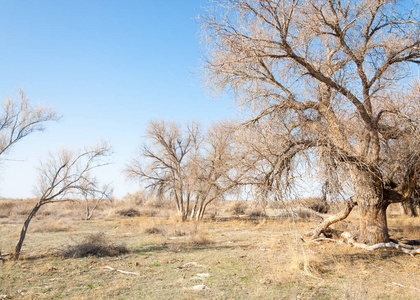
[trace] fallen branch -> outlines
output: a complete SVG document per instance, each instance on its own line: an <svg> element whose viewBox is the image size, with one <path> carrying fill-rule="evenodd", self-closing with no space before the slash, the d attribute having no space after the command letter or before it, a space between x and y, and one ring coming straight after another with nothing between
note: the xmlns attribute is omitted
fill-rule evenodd
<svg viewBox="0 0 420 300"><path fill-rule="evenodd" d="M357 204L357 203L353 201L350 198L350 200L346 205L345 209L341 212L335 215L329 217L320 224L312 231L307 234L307 235L311 236L312 241L313 240L315 239L331 225L346 218Z"/></svg>
<svg viewBox="0 0 420 300"><path fill-rule="evenodd" d="M413 287L409 286L405 286L401 284L394 282L391 283L393 284L400 287L405 288L411 288L416 290L420 290L420 289Z"/></svg>
<svg viewBox="0 0 420 300"><path fill-rule="evenodd" d="M329 238L317 238L311 241L313 242L326 241L338 243L338 244L342 245L346 244L346 243L340 240Z"/></svg>
<svg viewBox="0 0 420 300"><path fill-rule="evenodd" d="M113 268L109 266L105 266L104 268L114 271L116 271L124 274L135 275L139 276L140 274L138 273L125 271Z"/></svg>
<svg viewBox="0 0 420 300"><path fill-rule="evenodd" d="M402 246L403 245L399 244L391 242L389 243L381 243L370 246L366 249L371 250L375 250L381 248L394 248L399 250L403 252L412 256L413 256L416 254L420 254L420 248L414 248L414 246L411 250L406 247L411 245L404 246L406 245Z"/></svg>
<svg viewBox="0 0 420 300"><path fill-rule="evenodd" d="M343 232L340 236L345 242L339 240L328 238L318 238L312 239L313 242L324 241L330 241L335 242L341 244L347 244L357 248L360 248L371 251L381 248L393 248L410 255L413 256L420 253L420 248L407 244L398 242L394 240L392 240L396 242L380 243L370 246L366 244L357 242L353 235L348 232Z"/></svg>

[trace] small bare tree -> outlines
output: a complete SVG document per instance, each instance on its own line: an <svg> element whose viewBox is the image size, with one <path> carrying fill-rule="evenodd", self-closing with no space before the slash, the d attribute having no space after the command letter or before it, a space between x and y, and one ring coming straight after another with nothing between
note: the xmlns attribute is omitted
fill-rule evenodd
<svg viewBox="0 0 420 300"><path fill-rule="evenodd" d="M42 106L32 107L30 104L28 99L22 89L20 92L20 98L17 102L10 99L6 100L3 104L3 108L0 117L0 155L3 155L7 153L13 145L23 138L36 131L43 131L45 123L49 121L54 121L58 120L57 114L55 112L52 108L47 108Z"/></svg>
<svg viewBox="0 0 420 300"><path fill-rule="evenodd" d="M85 202L85 214L84 218L86 221L91 220L100 202L104 201L102 200L107 200L112 201L111 197L109 197L113 194L113 190L110 185L110 184L106 185L105 185L101 188L101 192L99 194L97 190L93 190L88 187L87 186L80 189L80 196L81 200Z"/></svg>
<svg viewBox="0 0 420 300"><path fill-rule="evenodd" d="M68 201L70 198L75 199L89 195L98 198L109 197L109 186L100 187L96 179L91 173L94 169L109 164L104 158L110 154L110 147L105 143L101 143L93 147L84 149L79 151L65 150L60 151L57 155L51 155L47 161L41 164L39 171L39 178L36 193L39 199L26 219L23 225L19 239L14 251L13 256L16 260L19 258L25 237L30 223L32 219L41 207L50 203Z"/></svg>

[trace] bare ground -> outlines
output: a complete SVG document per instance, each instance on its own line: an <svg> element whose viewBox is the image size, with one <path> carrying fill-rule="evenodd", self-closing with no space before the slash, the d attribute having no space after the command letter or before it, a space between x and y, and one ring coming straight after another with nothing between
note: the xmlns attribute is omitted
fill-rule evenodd
<svg viewBox="0 0 420 300"><path fill-rule="evenodd" d="M242 220L232 219L222 222L212 221L181 224L170 218L156 217L142 217L126 218L115 216L88 221L68 216L57 217L53 214L42 214L34 219L23 248L22 258L18 261L7 261L0 265L0 299L258 299L417 299L420 289L420 256L412 257L394 250L384 250L368 251L334 243L312 243L302 240L301 236L320 221L311 220ZM129 253L111 257L63 258L60 254L71 245L75 245L91 234L101 232L112 245L125 245ZM391 236L395 238L420 239L420 219L406 217L391 211L389 221ZM0 248L3 253L11 252L17 241L23 217L13 216L0 218ZM350 227L357 221L353 219L341 226ZM127 274L106 267L131 273Z"/></svg>

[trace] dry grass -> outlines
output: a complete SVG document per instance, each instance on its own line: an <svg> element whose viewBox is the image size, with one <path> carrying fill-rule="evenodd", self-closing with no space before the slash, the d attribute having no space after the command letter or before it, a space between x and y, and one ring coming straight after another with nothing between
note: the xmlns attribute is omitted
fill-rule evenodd
<svg viewBox="0 0 420 300"><path fill-rule="evenodd" d="M0 265L0 295L7 295L16 299L227 299L416 299L420 285L419 257L412 257L393 250L380 250L372 252L328 242L316 244L302 241L303 234L319 223L302 209L300 218L286 216L283 220L226 218L219 221L192 223L178 223L174 217L122 217L113 213L124 205L135 207L132 202L118 202L116 206L107 205L98 212L98 217L91 221L83 221L78 213L65 210L70 209L84 210L77 203L70 203L60 211L61 216L58 220L54 214L45 213L33 219L24 247L21 260ZM395 207L390 212L389 226L392 238L420 239L418 220L401 215ZM1 219L0 234L0 250L4 253L10 253L19 235L21 223L15 221L14 205L8 204L0 208L14 213ZM348 221L337 224L336 228L347 231L357 228L357 214L352 212ZM103 268L107 266L136 273L140 275L123 274ZM221 212L233 202L219 203ZM200 284L206 285L205 289L198 291L191 288ZM58 257L56 249L64 249ZM66 230L53 230L62 226ZM52 212L58 207L51 207Z"/></svg>
<svg viewBox="0 0 420 300"><path fill-rule="evenodd" d="M234 216L237 216L245 214L248 208L248 203L243 201L232 201L226 210L229 213Z"/></svg>
<svg viewBox="0 0 420 300"><path fill-rule="evenodd" d="M33 232L43 233L50 232L71 231L72 221L68 220L58 219L58 220L54 218L45 218L38 222L36 222L30 227L30 231Z"/></svg>
<svg viewBox="0 0 420 300"><path fill-rule="evenodd" d="M318 214L318 213L313 210L306 208L302 207L298 207L298 208L279 209L277 214L275 215L281 220L289 219L300 220L318 220L323 218Z"/></svg>
<svg viewBox="0 0 420 300"><path fill-rule="evenodd" d="M106 238L104 233L94 233L96 234L91 234L86 237L80 242L74 245L69 246L64 250L58 252L58 255L67 258L78 258L94 256L98 257L111 256L116 256L130 252L125 246L119 245L114 245Z"/></svg>
<svg viewBox="0 0 420 300"><path fill-rule="evenodd" d="M133 208L127 208L123 209L118 209L116 212L117 215L125 217L136 217L141 215L141 214L137 209Z"/></svg>

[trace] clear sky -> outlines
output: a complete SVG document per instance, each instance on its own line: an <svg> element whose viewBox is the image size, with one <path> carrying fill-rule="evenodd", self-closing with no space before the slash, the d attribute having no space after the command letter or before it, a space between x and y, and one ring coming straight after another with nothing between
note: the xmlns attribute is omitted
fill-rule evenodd
<svg viewBox="0 0 420 300"><path fill-rule="evenodd" d="M200 51L199 26L194 18L207 6L207 1L197 0L126 0L122 1L100 0L77 0L67 1L45 0L30 1L16 0L12 1L0 0L0 101L18 97L18 89L23 88L33 104L41 103L47 106L53 106L62 118L58 123L49 123L45 132L32 134L17 144L7 156L1 158L0 175L0 196L21 198L32 197L37 178L36 169L42 159L64 147L78 147L95 143L102 138L112 145L115 153L111 159L114 163L102 170L100 178L104 183L113 182L116 197L120 197L137 189L138 185L126 181L121 171L141 143L148 122L153 119L165 119L179 121L199 120L206 124L214 120L230 118L237 113L231 101L212 99L205 91L199 72L202 55Z"/></svg>

